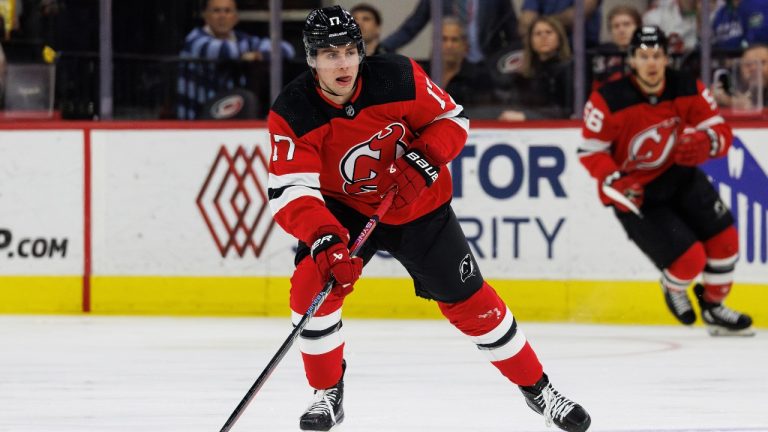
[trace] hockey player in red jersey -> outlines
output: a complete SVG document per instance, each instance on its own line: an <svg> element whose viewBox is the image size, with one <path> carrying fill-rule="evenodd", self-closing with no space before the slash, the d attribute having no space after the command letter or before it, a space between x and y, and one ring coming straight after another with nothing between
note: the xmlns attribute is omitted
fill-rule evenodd
<svg viewBox="0 0 768 432"><path fill-rule="evenodd" d="M603 203L614 207L615 213L628 235L662 272L661 286L667 306L674 316L685 325L693 324L697 318L686 290L701 273L703 281L694 287L703 320L712 335L752 335L752 320L748 315L731 310L722 303L731 290L735 265L738 257L738 238L732 215L698 165L710 159L725 156L732 142L732 130L719 114L714 99L700 81L668 68L667 38L658 27L646 26L635 30L628 54L633 74L594 91L584 109L583 132L584 141L579 150L580 161L598 182L598 192Z"/></svg>
<svg viewBox="0 0 768 432"><path fill-rule="evenodd" d="M294 325L301 319L311 302L332 274L338 283L298 338L308 382L314 390L314 400L299 421L302 430L328 430L343 420L343 377L346 366L343 354L342 305L366 263L377 250L385 250L398 260L413 278L416 294L435 301L445 317L473 341L506 378L519 386L529 407L566 431L585 431L591 420L585 409L554 390L536 355L507 306L483 278L450 205L453 185L446 165L459 153L466 141L469 122L453 99L430 80L412 59L395 55L366 57L360 29L348 12L337 5L310 12L302 34L310 70L283 88L267 119L272 147L269 180L270 207L278 224L299 240L289 299ZM393 189L396 193L392 206L356 258L349 255L350 238L355 238L387 193Z"/></svg>

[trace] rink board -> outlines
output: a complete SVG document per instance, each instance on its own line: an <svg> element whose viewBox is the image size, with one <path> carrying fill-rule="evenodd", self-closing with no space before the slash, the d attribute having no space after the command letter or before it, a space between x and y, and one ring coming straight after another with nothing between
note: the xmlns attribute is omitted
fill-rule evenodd
<svg viewBox="0 0 768 432"><path fill-rule="evenodd" d="M285 315L295 241L272 222L266 202L267 163L272 156L267 132L261 123L183 123L165 122L46 125L38 123L0 130L0 312L89 312L118 314ZM453 205L484 277L490 280L519 316L535 320L670 323L657 285L658 273L629 241L610 211L598 204L594 183L575 158L581 135L573 122L512 128L488 124L474 128L462 153L450 166L455 194ZM735 129L740 141L730 156L707 170L739 220L742 255L736 274L737 286L729 304L746 304L758 323L766 322L768 298L768 268L766 223L768 184L763 167L768 166L768 130L758 123ZM358 317L439 317L435 304L415 297L406 273L394 260L382 254L366 267L364 278L345 304L345 314Z"/></svg>

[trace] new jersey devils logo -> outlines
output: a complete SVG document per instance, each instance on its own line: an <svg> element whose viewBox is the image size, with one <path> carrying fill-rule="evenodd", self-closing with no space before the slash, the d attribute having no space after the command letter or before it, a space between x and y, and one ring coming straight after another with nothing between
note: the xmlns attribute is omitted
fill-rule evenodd
<svg viewBox="0 0 768 432"><path fill-rule="evenodd" d="M356 145L347 152L340 162L340 173L345 182L342 189L348 194L359 194L372 192L376 190L377 174L379 170L384 169L385 165L391 162L404 153L406 146L404 141L405 129L401 123L393 123L378 132L366 141Z"/></svg>
<svg viewBox="0 0 768 432"><path fill-rule="evenodd" d="M644 130L635 135L630 141L628 151L627 159L624 164L624 169L644 169L648 170L656 168L663 165L672 149L676 140L678 127L680 120L677 116L663 121Z"/></svg>

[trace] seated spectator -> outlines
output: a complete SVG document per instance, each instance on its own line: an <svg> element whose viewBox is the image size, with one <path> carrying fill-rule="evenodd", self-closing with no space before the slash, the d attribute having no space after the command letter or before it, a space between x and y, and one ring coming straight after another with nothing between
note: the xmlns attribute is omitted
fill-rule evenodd
<svg viewBox="0 0 768 432"><path fill-rule="evenodd" d="M729 0L716 11L712 22L713 34L712 47L728 50L737 50L744 49L755 43L768 43L768 0Z"/></svg>
<svg viewBox="0 0 768 432"><path fill-rule="evenodd" d="M564 28L557 19L542 15L534 20L525 39L522 68L520 72L512 75L516 99L510 102L517 108L503 111L498 120L511 121L519 121L539 119L560 119L569 118L573 110L573 65L571 52Z"/></svg>
<svg viewBox="0 0 768 432"><path fill-rule="evenodd" d="M456 16L467 30L469 50L467 60L472 63L477 63L496 52L510 45L518 44L517 37L517 18L511 0L443 0L443 16ZM426 25L430 18L430 0L420 0L415 9L399 28L381 42L381 48L386 52L393 52L410 42Z"/></svg>
<svg viewBox="0 0 768 432"><path fill-rule="evenodd" d="M651 3L651 7L643 14L642 19L643 24L657 26L663 30L668 36L669 42L669 52L672 54L679 54L690 51L696 48L698 42L697 31L698 22L697 9L697 0L655 0Z"/></svg>
<svg viewBox="0 0 768 432"><path fill-rule="evenodd" d="M625 62L628 47L635 29L642 25L640 13L635 7L627 5L617 5L610 10L607 17L607 25L611 38L611 42L603 44L598 48L597 53L593 58L592 65L592 71L594 75L592 87L594 90L606 82L620 78L628 73L628 67Z"/></svg>
<svg viewBox="0 0 768 432"><path fill-rule="evenodd" d="M205 22L204 26L193 29L186 37L181 57L191 59L216 60L216 62L201 62L191 61L182 67L177 89L178 97L177 116L181 119L194 119L199 117L200 110L207 101L220 91L246 86L245 74L219 66L217 62L231 60L257 61L268 60L271 48L271 41L267 38L259 38L233 29L239 20L235 0L208 0L203 14ZM289 59L295 57L295 49L284 41L281 46L283 57Z"/></svg>
<svg viewBox="0 0 768 432"><path fill-rule="evenodd" d="M485 104L492 102L494 84L485 62L471 63L467 62L468 46L467 35L460 21L454 17L447 17L443 19L442 32L442 87L460 104L467 106Z"/></svg>
<svg viewBox="0 0 768 432"><path fill-rule="evenodd" d="M382 22L381 15L378 9L367 3L359 3L351 8L350 12L360 28L366 48L366 56L381 54L380 47L380 29Z"/></svg>
<svg viewBox="0 0 768 432"><path fill-rule="evenodd" d="M738 76L734 77L726 70L721 69L715 72L715 78L712 84L712 94L720 106L729 107L737 111L752 111L761 109L768 100L768 45L757 44L744 51L738 65Z"/></svg>
<svg viewBox="0 0 768 432"><path fill-rule="evenodd" d="M528 32L530 27L539 16L548 16L560 22L567 32L567 36L570 41L575 18L574 0L523 0L522 8L518 30L523 39ZM599 41L601 20L599 7L601 0L584 0L585 26L585 43L587 47L598 47Z"/></svg>

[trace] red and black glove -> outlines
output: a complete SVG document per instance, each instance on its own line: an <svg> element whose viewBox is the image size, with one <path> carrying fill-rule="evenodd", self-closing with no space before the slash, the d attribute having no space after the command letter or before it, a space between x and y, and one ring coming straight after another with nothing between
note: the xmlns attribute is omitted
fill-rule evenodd
<svg viewBox="0 0 768 432"><path fill-rule="evenodd" d="M383 197L391 189L396 189L396 194L391 208L397 210L413 202L438 178L439 168L431 163L418 150L410 149L381 173L377 186L378 193Z"/></svg>
<svg viewBox="0 0 768 432"><path fill-rule="evenodd" d="M627 212L631 211L639 215L639 210L642 205L644 196L644 186L632 177L623 174L619 171L615 171L604 178L604 179L599 185L599 193L602 201L608 203L613 206L621 212Z"/></svg>
<svg viewBox="0 0 768 432"><path fill-rule="evenodd" d="M717 152L719 145L719 140L717 134L710 129L705 130L699 130L683 133L680 137L674 148L674 162L679 165L686 166L696 166L706 161Z"/></svg>
<svg viewBox="0 0 768 432"><path fill-rule="evenodd" d="M338 284L333 289L340 289L339 294L344 296L352 292L354 283L358 280L362 272L363 264L363 260L358 257L350 257L350 252L341 236L347 236L335 230L333 231L329 230L328 232L318 235L311 247L311 255L314 260L323 280L328 281L332 274Z"/></svg>

